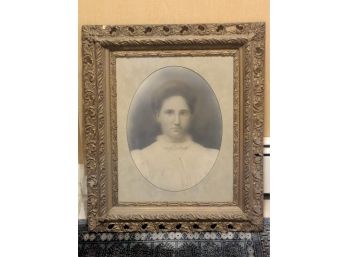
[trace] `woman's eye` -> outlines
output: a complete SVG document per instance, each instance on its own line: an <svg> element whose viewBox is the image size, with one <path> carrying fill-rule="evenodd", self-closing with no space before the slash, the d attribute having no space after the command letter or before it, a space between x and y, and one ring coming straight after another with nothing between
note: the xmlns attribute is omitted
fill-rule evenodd
<svg viewBox="0 0 348 257"><path fill-rule="evenodd" d="M170 115L171 115L175 112L172 110L165 110L165 114Z"/></svg>
<svg viewBox="0 0 348 257"><path fill-rule="evenodd" d="M181 111L180 110L180 114L184 116L185 116L189 115L189 111L185 110Z"/></svg>

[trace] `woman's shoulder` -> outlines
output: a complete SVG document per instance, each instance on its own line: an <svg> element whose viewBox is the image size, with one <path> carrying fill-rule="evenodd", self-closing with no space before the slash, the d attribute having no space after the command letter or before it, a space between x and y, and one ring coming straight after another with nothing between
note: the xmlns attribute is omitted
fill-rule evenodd
<svg viewBox="0 0 348 257"><path fill-rule="evenodd" d="M152 154L157 151L155 150L158 148L158 144L159 143L155 142L151 144L145 147L146 148L132 150L131 153L132 156L138 157L150 154Z"/></svg>
<svg viewBox="0 0 348 257"><path fill-rule="evenodd" d="M131 153L132 158L134 162L138 164L142 162L143 157L142 156L142 150L138 149L134 150L132 150Z"/></svg>
<svg viewBox="0 0 348 257"><path fill-rule="evenodd" d="M215 156L218 154L219 150L217 149L212 148L208 148L198 143L194 142L193 142L192 146L192 150L199 153L200 154L211 156L217 157Z"/></svg>

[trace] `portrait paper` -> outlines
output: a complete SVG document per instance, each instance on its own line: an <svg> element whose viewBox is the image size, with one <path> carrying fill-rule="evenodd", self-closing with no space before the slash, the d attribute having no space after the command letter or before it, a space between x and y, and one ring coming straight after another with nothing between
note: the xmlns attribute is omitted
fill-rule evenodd
<svg viewBox="0 0 348 257"><path fill-rule="evenodd" d="M233 57L174 57L118 58L116 62L116 70L119 95L123 96L117 99L119 144L119 202L126 202L183 201L204 202L216 201L223 202L231 202L233 197L233 158L225 158L232 152L233 132L233 69ZM185 115L190 116L188 123L183 125L181 120L185 119ZM166 116L171 116L173 121L166 123ZM160 104L155 108L156 97ZM168 124L169 128L167 132L165 128Z"/></svg>

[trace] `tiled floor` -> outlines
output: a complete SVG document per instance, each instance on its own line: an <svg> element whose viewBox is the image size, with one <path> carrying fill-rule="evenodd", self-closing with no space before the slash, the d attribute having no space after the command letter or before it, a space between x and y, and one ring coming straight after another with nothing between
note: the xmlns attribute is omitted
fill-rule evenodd
<svg viewBox="0 0 348 257"><path fill-rule="evenodd" d="M129 256L133 257L137 256L142 257L148 256L193 257L200 257L211 256L222 257L226 256L241 257L269 257L270 246L269 239L269 231L270 223L269 219L264 219L264 231L260 233L229 232L225 233L211 232L182 233L176 232L152 233L87 233L87 226L85 221L81 221L79 225L79 249L78 253L79 257L92 256L120 256L124 257Z"/></svg>

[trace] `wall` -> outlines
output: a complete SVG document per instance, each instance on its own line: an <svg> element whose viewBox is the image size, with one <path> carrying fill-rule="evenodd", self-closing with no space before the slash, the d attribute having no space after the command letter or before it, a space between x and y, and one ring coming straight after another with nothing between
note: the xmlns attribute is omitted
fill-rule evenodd
<svg viewBox="0 0 348 257"><path fill-rule="evenodd" d="M270 134L269 117L269 19L269 0L126 0L79 0L79 39L80 35L81 25L94 24L104 25L113 24L161 24L184 23L222 23L245 22L266 22L266 53L265 96L265 125L264 136L268 138ZM81 100L81 65L81 42L79 41L79 95ZM80 150L79 157L79 162L83 163L83 157ZM81 110L81 101L79 101L79 110ZM79 136L79 147L82 142ZM81 119L81 111L79 113Z"/></svg>

